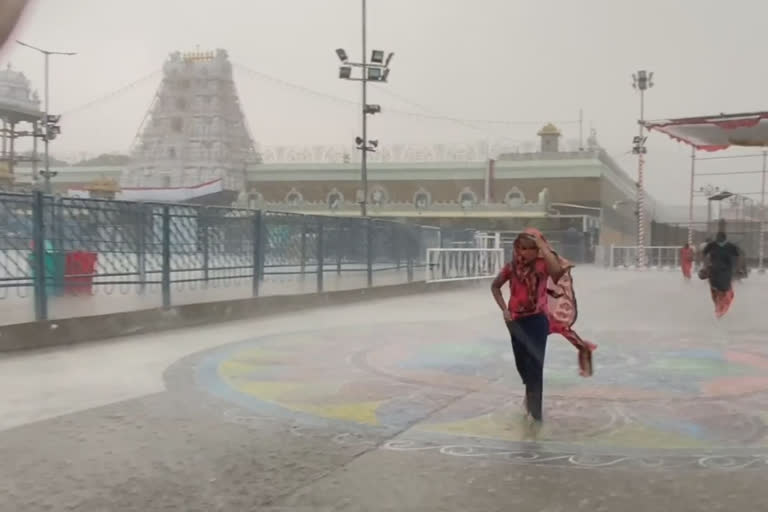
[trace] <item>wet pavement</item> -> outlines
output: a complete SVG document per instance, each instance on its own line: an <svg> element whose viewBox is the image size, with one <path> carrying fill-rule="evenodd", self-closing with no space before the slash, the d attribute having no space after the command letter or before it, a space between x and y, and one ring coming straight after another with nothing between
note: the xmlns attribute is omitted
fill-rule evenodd
<svg viewBox="0 0 768 512"><path fill-rule="evenodd" d="M95 284L89 289L60 290L55 293L49 290L48 311L50 319L76 318L81 316L100 315L156 308L162 307L162 290L159 282L152 282L141 286L129 283L114 283L108 284ZM181 281L171 283L171 305L178 305L244 299L248 299L254 296L252 277L230 277L214 279L210 281L196 280L183 281L187 276L177 275L173 277ZM35 321L34 294L30 282L24 286L0 288L0 326ZM303 275L281 274L267 275L259 285L259 296L289 295L314 293L318 291L317 273L308 273ZM339 273L330 264L323 277L323 291L327 292L367 288L367 273L359 265ZM373 287L409 283L409 273L403 265L399 270L390 268L376 268L373 274ZM417 268L412 274L411 280L424 280L424 270ZM285 272L299 272L299 267L283 269Z"/></svg>
<svg viewBox="0 0 768 512"><path fill-rule="evenodd" d="M480 288L388 300L26 354L0 358L0 458L0 511L76 510L295 511L312 510L421 511L508 510L531 511L759 510L768 499L768 367L768 316L761 314L768 278L758 275L738 285L732 312L717 322L703 282L684 283L675 272L612 272L583 267L576 272L581 334L599 344L594 378L577 377L575 350L562 338L550 336L545 378L545 426L537 433L526 427L521 410L521 386L515 372L506 332L484 283Z"/></svg>

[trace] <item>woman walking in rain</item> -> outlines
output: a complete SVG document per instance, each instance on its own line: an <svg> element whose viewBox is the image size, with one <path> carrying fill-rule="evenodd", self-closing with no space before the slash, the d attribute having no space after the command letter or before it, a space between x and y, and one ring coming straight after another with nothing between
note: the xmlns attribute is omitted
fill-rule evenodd
<svg viewBox="0 0 768 512"><path fill-rule="evenodd" d="M568 339L579 351L579 362L582 376L592 375L591 353L597 346L581 339L571 328L576 318L576 303L570 276L571 264L554 253L539 231L529 228L519 235L515 241L512 261L506 264L492 283L491 290L496 303L502 311L503 317L510 333L517 370L525 386L525 408L531 418L539 423L542 419L543 369L547 339L549 333L559 333ZM502 286L509 281L510 295L508 303L504 301Z"/></svg>
<svg viewBox="0 0 768 512"><path fill-rule="evenodd" d="M728 311L734 298L732 284L734 273L739 262L740 254L739 248L727 240L725 232L721 230L716 236L715 241L708 244L702 252L705 259L705 265L700 273L700 278L709 280L711 296L715 306L715 313L718 319L725 315Z"/></svg>

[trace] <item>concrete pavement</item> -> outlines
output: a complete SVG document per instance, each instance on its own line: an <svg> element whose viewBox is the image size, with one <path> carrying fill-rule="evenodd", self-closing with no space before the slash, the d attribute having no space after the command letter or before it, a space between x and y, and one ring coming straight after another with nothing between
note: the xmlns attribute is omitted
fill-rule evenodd
<svg viewBox="0 0 768 512"><path fill-rule="evenodd" d="M599 344L596 375L589 380L576 377L575 353L565 340L551 336L545 380L545 426L535 437L523 426L520 408L521 387L514 371L506 333L486 287L388 300L6 357L0 360L0 455L6 463L0 471L0 510L26 511L49 510L268 510L509 510L532 511L758 510L768 499L764 483L768 466L768 349L765 345L768 317L761 314L767 280L759 275L737 286L734 306L727 318L716 322L703 282L683 283L677 274L614 272L581 267L576 273L581 333Z"/></svg>

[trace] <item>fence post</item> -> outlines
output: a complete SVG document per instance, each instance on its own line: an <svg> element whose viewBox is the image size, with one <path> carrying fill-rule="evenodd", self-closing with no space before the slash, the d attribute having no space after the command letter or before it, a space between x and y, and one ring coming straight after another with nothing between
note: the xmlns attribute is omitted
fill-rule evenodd
<svg viewBox="0 0 768 512"><path fill-rule="evenodd" d="M614 267L614 244L611 244L609 247L610 252L609 256L609 260L610 268L613 269Z"/></svg>
<svg viewBox="0 0 768 512"><path fill-rule="evenodd" d="M441 271L441 278L445 280L448 276L449 267L450 267L452 259L455 257L455 254L449 252L439 255L439 260ZM442 244L440 248L443 248Z"/></svg>
<svg viewBox="0 0 768 512"><path fill-rule="evenodd" d="M342 271L342 267L344 250L344 231L346 223L344 219L335 219L336 227L336 241L335 245L336 253L336 259L337 275L341 275Z"/></svg>
<svg viewBox="0 0 768 512"><path fill-rule="evenodd" d="M199 216L202 229L201 230L201 234L202 238L201 242L202 248L202 255L203 277L205 285L208 285L209 278L210 256L209 227L209 213L208 208L202 207L200 211L201 215Z"/></svg>
<svg viewBox="0 0 768 512"><path fill-rule="evenodd" d="M399 233L400 224L392 223L392 245L393 253L392 255L395 262L396 269L398 273L401 268L400 253L400 248L399 244L400 240Z"/></svg>
<svg viewBox="0 0 768 512"><path fill-rule="evenodd" d="M303 278L306 269L306 256L307 226L306 215L301 215L301 228L300 251L300 272Z"/></svg>
<svg viewBox="0 0 768 512"><path fill-rule="evenodd" d="M367 287L373 287L373 271L374 251L373 242L374 244L373 221L370 217L366 219L366 238L367 242L366 245Z"/></svg>
<svg viewBox="0 0 768 512"><path fill-rule="evenodd" d="M318 215L317 220L317 293L323 293L324 279L324 261L325 257L324 250L324 242L323 217Z"/></svg>
<svg viewBox="0 0 768 512"><path fill-rule="evenodd" d="M38 322L46 320L48 316L47 307L45 264L45 237L44 214L44 196L42 192L37 191L33 193L32 212L32 218L33 222L32 229L32 254L33 280L35 303L35 318Z"/></svg>
<svg viewBox="0 0 768 512"><path fill-rule="evenodd" d="M414 232L416 228L413 226L406 226L407 244L406 250L407 258L407 278L409 283L413 281L414 275L414 252L418 258L418 253L419 247L416 243Z"/></svg>
<svg viewBox="0 0 768 512"><path fill-rule="evenodd" d="M139 283L139 293L143 294L146 290L147 279L146 274L146 227L152 220L151 209L149 217L147 214L147 206L143 203L138 203L136 217L137 225L137 245L136 249L137 253L137 271Z"/></svg>
<svg viewBox="0 0 768 512"><path fill-rule="evenodd" d="M162 304L165 309L171 307L171 289L170 285L171 281L171 231L170 227L171 219L169 205L164 205L162 212L162 267L161 271L162 275L161 281L162 293Z"/></svg>
<svg viewBox="0 0 768 512"><path fill-rule="evenodd" d="M261 210L254 211L252 241L253 245L252 266L253 264L252 288L254 297L259 296L260 290L260 284L262 277L264 266L264 222L264 218Z"/></svg>

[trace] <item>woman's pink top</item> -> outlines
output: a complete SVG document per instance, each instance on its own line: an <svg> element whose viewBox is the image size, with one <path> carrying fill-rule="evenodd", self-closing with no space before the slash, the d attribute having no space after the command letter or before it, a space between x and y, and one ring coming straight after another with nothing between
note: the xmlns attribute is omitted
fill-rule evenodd
<svg viewBox="0 0 768 512"><path fill-rule="evenodd" d="M548 305L547 284L549 275L546 263L543 258L537 258L534 264L534 269L533 274L529 277L534 281L535 291L533 300L529 297L528 288L525 283L514 277L513 263L507 263L502 269L497 279L498 284L502 284L509 281L510 295L508 303L508 307L513 319L539 314L548 314Z"/></svg>

